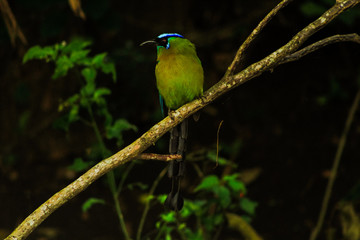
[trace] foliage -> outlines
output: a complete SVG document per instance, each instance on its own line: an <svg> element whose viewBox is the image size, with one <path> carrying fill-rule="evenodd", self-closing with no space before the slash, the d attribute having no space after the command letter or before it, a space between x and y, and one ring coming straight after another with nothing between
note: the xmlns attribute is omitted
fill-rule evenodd
<svg viewBox="0 0 360 240"><path fill-rule="evenodd" d="M160 214L160 219L156 224L156 228L159 230L157 239L173 239L175 232L179 234L183 233L186 239L197 240L207 239L211 236L219 235L221 230L225 223L225 212L241 213L244 220L249 221L255 216L255 210L257 206L257 202L255 202L246 197L247 190L244 184L241 180L239 174L235 173L219 177L216 175L209 175L203 178L194 190L195 200L185 199L184 208L177 214L171 211ZM167 195L161 195L156 198L159 202L164 203ZM194 217L196 220L197 226L194 228L189 224ZM228 163L231 162L226 158L218 158ZM224 166L230 166L234 167L235 165L224 164ZM212 154L207 155L212 157Z"/></svg>
<svg viewBox="0 0 360 240"><path fill-rule="evenodd" d="M105 204L105 200L97 198L93 198L93 197L88 199L83 203L82 207L82 211L85 212L87 212L93 205L98 204Z"/></svg>
<svg viewBox="0 0 360 240"><path fill-rule="evenodd" d="M90 50L87 48L91 45L91 41L80 39L75 39L68 43L64 42L50 46L41 47L37 46L30 48L23 58L23 63L33 59L37 59L55 63L55 69L52 78L57 79L66 76L72 71L77 77L82 84L78 92L69 97L59 105L59 111L65 114L53 124L54 126L69 131L70 124L79 121L91 127L95 134L97 143L92 148L93 157L97 160L105 158L112 153L106 146L103 137L104 136L108 139L116 139L118 146L123 145L123 132L127 130L137 131L137 127L130 123L126 120L121 118L114 121L112 116L107 106L106 96L111 95L111 89L97 86L97 78L100 72L107 74L111 74L113 81L116 82L116 72L114 63L107 59L107 53L100 53L94 56L89 56ZM114 173L110 172L107 179L108 185L112 193L117 212L120 218L121 212L118 197L123 181L117 185ZM83 171L91 167L96 161L85 161L81 158L76 158L73 164L68 168L74 171ZM86 211L94 205L100 203L104 204L104 200L96 198L90 198L82 206L83 211ZM102 127L99 127L97 117L102 118ZM124 221L120 221L121 228L125 229ZM105 129L106 134L101 134L100 129Z"/></svg>

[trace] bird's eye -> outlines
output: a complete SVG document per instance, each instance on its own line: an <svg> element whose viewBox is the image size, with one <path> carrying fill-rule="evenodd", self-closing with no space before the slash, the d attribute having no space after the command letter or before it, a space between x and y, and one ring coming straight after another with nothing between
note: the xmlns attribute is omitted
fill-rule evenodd
<svg viewBox="0 0 360 240"><path fill-rule="evenodd" d="M168 39L166 38L162 38L160 41L160 45L164 47L167 47L168 41Z"/></svg>

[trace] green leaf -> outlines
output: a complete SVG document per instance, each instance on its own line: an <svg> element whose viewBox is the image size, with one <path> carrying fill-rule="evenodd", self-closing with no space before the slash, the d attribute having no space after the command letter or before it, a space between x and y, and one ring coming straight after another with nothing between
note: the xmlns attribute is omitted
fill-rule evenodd
<svg viewBox="0 0 360 240"><path fill-rule="evenodd" d="M237 179L238 178L238 174L235 174L231 175L227 175L223 178L224 180L231 189L236 192L240 192L246 193L246 189L245 185L242 181Z"/></svg>
<svg viewBox="0 0 360 240"><path fill-rule="evenodd" d="M140 182L133 182L135 183L131 183L127 185L127 188L130 190L135 190L133 189L137 188L141 190L145 190L148 189L148 185Z"/></svg>
<svg viewBox="0 0 360 240"><path fill-rule="evenodd" d="M234 163L229 161L228 159L218 156L218 157L217 159L216 153L215 151L211 151L207 153L207 157L208 159L214 162L218 161L216 162L221 166L228 165L235 166L235 164Z"/></svg>
<svg viewBox="0 0 360 240"><path fill-rule="evenodd" d="M325 12L328 9L324 7L323 6L313 2L308 1L310 2L308 2L303 3L300 7L300 9L303 14L308 17L315 17L319 16Z"/></svg>
<svg viewBox="0 0 360 240"><path fill-rule="evenodd" d="M100 104L103 100L102 96L106 95L110 95L111 94L111 90L107 88L99 88L97 89L96 89L93 96L93 100L97 103Z"/></svg>
<svg viewBox="0 0 360 240"><path fill-rule="evenodd" d="M83 159L81 158L75 158L73 164L68 167L68 169L78 172L86 170L91 167L94 163L93 161L87 162L83 161Z"/></svg>
<svg viewBox="0 0 360 240"><path fill-rule="evenodd" d="M66 75L69 69L70 69L75 66L74 65L72 61L65 55L61 55L56 61L56 67L54 73L52 77L53 79L57 79L58 78Z"/></svg>
<svg viewBox="0 0 360 240"><path fill-rule="evenodd" d="M82 76L84 77L87 83L89 82L93 83L95 80L97 73L95 69L91 67L88 67L84 68L81 72Z"/></svg>
<svg viewBox="0 0 360 240"><path fill-rule="evenodd" d="M49 46L43 48L37 45L38 46L31 47L26 53L23 58L23 63L25 63L30 60L33 59L39 59L54 60L57 54L57 52L53 47Z"/></svg>
<svg viewBox="0 0 360 240"><path fill-rule="evenodd" d="M91 50L77 50L79 51L75 51L71 52L70 56L70 60L75 63L80 63L78 62L82 63L83 61L87 56L90 51Z"/></svg>
<svg viewBox="0 0 360 240"><path fill-rule="evenodd" d="M157 197L158 201L162 204L164 204L167 197L167 195L166 194L162 194Z"/></svg>
<svg viewBox="0 0 360 240"><path fill-rule="evenodd" d="M207 202L206 200L196 200L192 201L188 200L185 200L184 205L184 207L180 213L181 215L181 217L186 218L193 214L200 216L207 209L203 206L205 206Z"/></svg>
<svg viewBox="0 0 360 240"><path fill-rule="evenodd" d="M92 198L94 197L87 199L82 205L82 210L83 212L87 212L94 204L104 204L106 203L105 200L98 198Z"/></svg>
<svg viewBox="0 0 360 240"><path fill-rule="evenodd" d="M258 204L258 203L251 200L247 198L241 198L240 201L240 205L241 209L248 213L248 214L253 215L255 214L255 210Z"/></svg>
<svg viewBox="0 0 360 240"><path fill-rule="evenodd" d="M96 67L101 69L105 74L112 74L113 81L115 82L116 80L116 73L115 66L114 64L110 62L106 62L106 59L107 53L102 53L95 55L92 60L92 64Z"/></svg>
<svg viewBox="0 0 360 240"><path fill-rule="evenodd" d="M352 9L343 13L344 14L339 15L339 19L345 24L351 27L352 26L357 22L360 16L360 9L353 8L355 9Z"/></svg>
<svg viewBox="0 0 360 240"><path fill-rule="evenodd" d="M196 229L196 232L191 232L193 231L189 228L185 228L187 229L184 229L185 234L187 238L187 239L192 240L204 240L204 237L202 233L202 229L200 228Z"/></svg>
<svg viewBox="0 0 360 240"><path fill-rule="evenodd" d="M200 184L196 187L194 191L196 192L200 190L211 190L215 187L219 186L219 182L220 184L219 178L215 175L210 175L206 177L205 177Z"/></svg>
<svg viewBox="0 0 360 240"><path fill-rule="evenodd" d="M136 132L137 131L137 127L135 125L131 124L125 119L119 119L115 121L115 122L112 126L108 126L106 129L106 135L108 139L110 139L114 138L118 140L116 144L121 145L123 142L122 132L126 130L132 130Z"/></svg>
<svg viewBox="0 0 360 240"><path fill-rule="evenodd" d="M92 64L93 64L97 67L101 67L101 66L104 62L105 56L106 58L107 53L102 53L95 55L92 60Z"/></svg>
<svg viewBox="0 0 360 240"><path fill-rule="evenodd" d="M73 39L71 42L66 45L65 46L63 49L63 53L73 53L71 52L82 50L92 44L92 42L88 40L78 39Z"/></svg>
<svg viewBox="0 0 360 240"><path fill-rule="evenodd" d="M116 82L116 72L115 65L112 63L103 63L101 66L102 71L107 74L111 74L110 73L112 74L113 81Z"/></svg>
<svg viewBox="0 0 360 240"><path fill-rule="evenodd" d="M93 95L95 91L96 87L95 82L94 80L91 80L91 78L89 78L84 87L82 87L80 91L83 96L88 97ZM86 105L82 105L85 106L86 106L87 102L82 102Z"/></svg>
<svg viewBox="0 0 360 240"><path fill-rule="evenodd" d="M77 105L73 105L71 108L70 112L69 113L69 119L68 119L70 123L78 120L79 118L79 106Z"/></svg>
<svg viewBox="0 0 360 240"><path fill-rule="evenodd" d="M167 223L172 223L176 221L176 216L174 211L169 211L169 212L161 214L161 219Z"/></svg>
<svg viewBox="0 0 360 240"><path fill-rule="evenodd" d="M223 186L219 186L214 188L214 192L218 197L220 204L222 208L226 208L230 205L231 201L231 195L229 189Z"/></svg>

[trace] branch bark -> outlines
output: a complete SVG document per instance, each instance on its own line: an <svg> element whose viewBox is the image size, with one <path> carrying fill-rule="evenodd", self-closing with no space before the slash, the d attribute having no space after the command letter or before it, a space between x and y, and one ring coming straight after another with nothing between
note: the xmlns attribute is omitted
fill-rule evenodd
<svg viewBox="0 0 360 240"><path fill-rule="evenodd" d="M343 0L337 2L320 17L299 32L285 45L261 60L249 66L240 72L235 74L231 69L235 69L247 47L244 44L249 44L254 40L257 35L245 42L239 49L234 59L235 63L229 67L231 72L227 72L220 81L204 93L203 97L185 105L173 112L172 117L167 117L158 123L131 144L110 157L100 162L62 190L55 194L32 213L4 240L17 240L24 239L51 214L57 209L78 194L84 190L100 177L117 167L130 161L135 158L154 143L169 130L194 113L212 102L220 96L240 85L260 75L265 71L271 70L282 63L286 57L294 53L312 35L324 27L342 12L358 4L360 0ZM267 16L277 12L280 8L276 7ZM281 6L285 5L289 0L283 0ZM271 20L270 16L264 23Z"/></svg>

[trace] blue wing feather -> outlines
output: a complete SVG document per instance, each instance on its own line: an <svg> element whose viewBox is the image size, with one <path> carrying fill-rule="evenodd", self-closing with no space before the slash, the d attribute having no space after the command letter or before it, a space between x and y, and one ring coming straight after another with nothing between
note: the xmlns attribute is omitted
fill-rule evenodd
<svg viewBox="0 0 360 240"><path fill-rule="evenodd" d="M161 110L162 116L165 117L164 110L164 102L163 98L160 94L159 92L159 99Z"/></svg>

